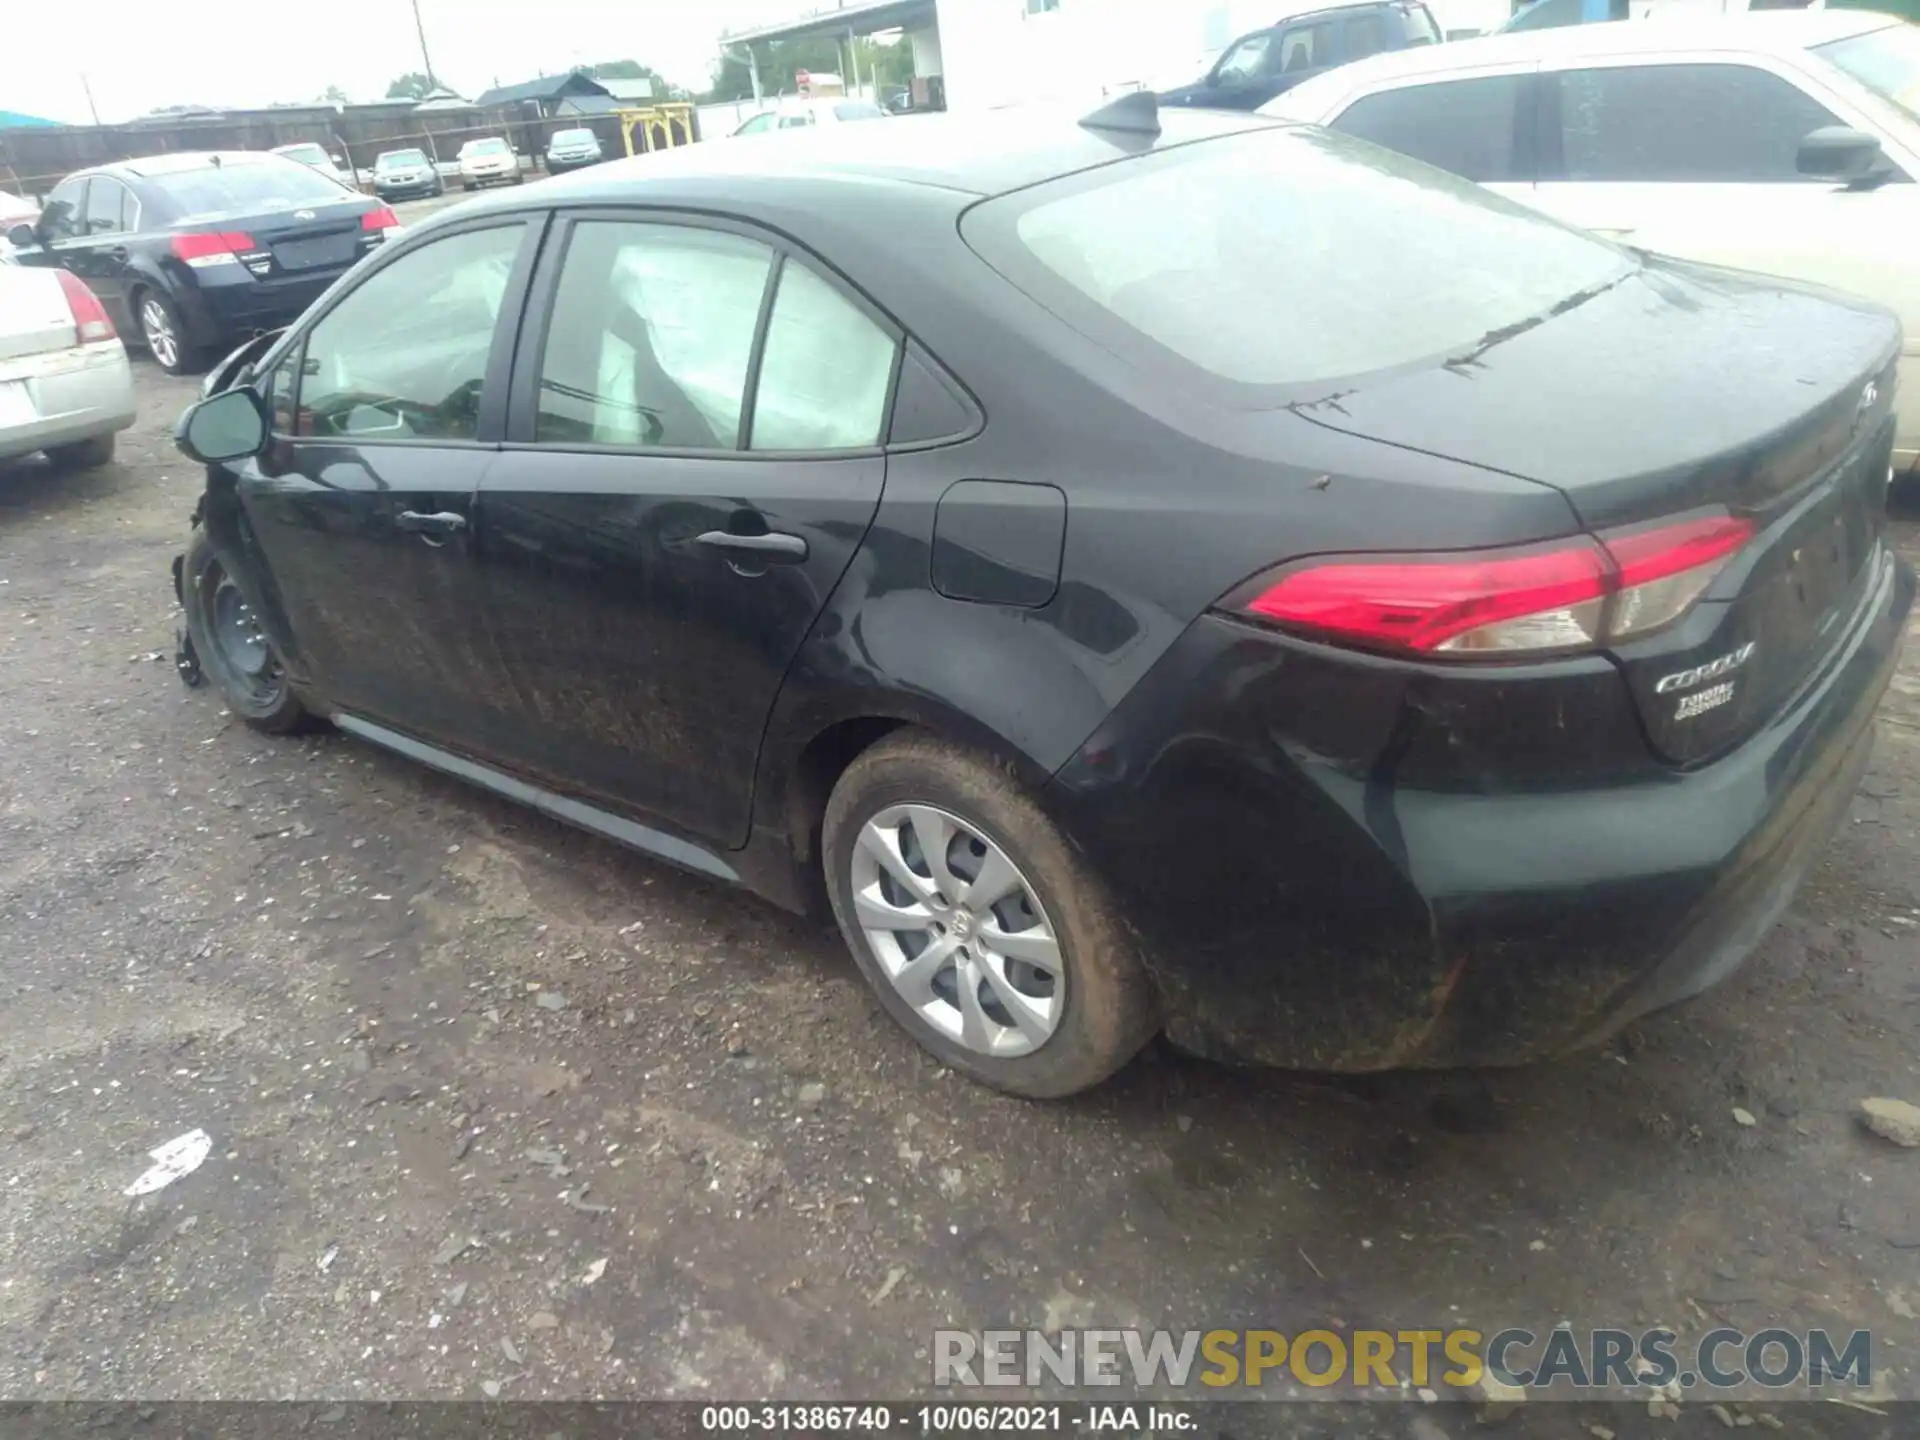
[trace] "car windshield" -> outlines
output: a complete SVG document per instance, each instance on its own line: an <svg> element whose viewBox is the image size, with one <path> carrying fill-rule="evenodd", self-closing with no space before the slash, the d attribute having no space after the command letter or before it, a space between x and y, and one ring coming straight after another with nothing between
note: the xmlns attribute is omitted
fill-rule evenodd
<svg viewBox="0 0 1920 1440"><path fill-rule="evenodd" d="M485 156L506 153L508 149L506 141L496 138L469 141L463 148L463 154L471 156Z"/></svg>
<svg viewBox="0 0 1920 1440"><path fill-rule="evenodd" d="M594 132L586 129L575 129L556 132L551 138L550 144L554 146L587 144L595 141Z"/></svg>
<svg viewBox="0 0 1920 1440"><path fill-rule="evenodd" d="M862 101L836 103L833 107L833 113L836 119L844 122L880 118L885 118L885 112L874 104Z"/></svg>
<svg viewBox="0 0 1920 1440"><path fill-rule="evenodd" d="M1347 136L1306 128L1265 130L1178 148L1090 171L977 206L962 231L982 257L1060 317L1120 353L1151 360L1152 347L1237 386L1291 386L1351 376L1467 349L1634 272L1632 254L1429 166Z"/></svg>
<svg viewBox="0 0 1920 1440"><path fill-rule="evenodd" d="M417 167L429 163L423 151L415 149L381 153L376 162L376 169L392 169Z"/></svg>
<svg viewBox="0 0 1920 1440"><path fill-rule="evenodd" d="M150 174L146 181L171 199L184 219L227 213L257 212L339 202L346 197L341 184L304 165L285 160L247 162L228 160L220 165Z"/></svg>
<svg viewBox="0 0 1920 1440"><path fill-rule="evenodd" d="M1894 24L1881 29L1815 47L1812 52L1824 58L1901 109L1907 115L1920 122L1920 25Z"/></svg>

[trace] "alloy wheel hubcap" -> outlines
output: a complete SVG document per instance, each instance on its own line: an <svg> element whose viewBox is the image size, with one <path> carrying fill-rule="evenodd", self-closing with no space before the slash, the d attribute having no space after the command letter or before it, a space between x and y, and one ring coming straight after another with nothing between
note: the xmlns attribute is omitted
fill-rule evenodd
<svg viewBox="0 0 1920 1440"><path fill-rule="evenodd" d="M172 366L177 358L177 349L172 328L165 311L157 301L149 300L142 307L141 315L143 331L150 351L163 366Z"/></svg>
<svg viewBox="0 0 1920 1440"><path fill-rule="evenodd" d="M978 828L945 811L926 806L900 804L877 813L862 828L850 863L855 915L872 954L899 995L941 1034L976 1053L1001 1059L1029 1055L1053 1037L1065 1010L1066 977L1057 935L1029 881L1002 848Z"/></svg>

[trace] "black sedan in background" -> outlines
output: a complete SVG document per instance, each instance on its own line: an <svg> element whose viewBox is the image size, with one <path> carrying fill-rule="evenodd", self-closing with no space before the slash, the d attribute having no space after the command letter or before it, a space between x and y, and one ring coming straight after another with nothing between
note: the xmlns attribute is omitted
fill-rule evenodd
<svg viewBox="0 0 1920 1440"><path fill-rule="evenodd" d="M8 232L21 264L65 267L83 279L105 304L121 336L140 339L164 370L184 373L252 335L286 326L351 266L400 230L390 208L291 158L252 152L194 152L135 159L75 173L53 189L35 225Z"/></svg>
<svg viewBox="0 0 1920 1440"><path fill-rule="evenodd" d="M706 876L831 913L887 1012L942 1061L1011 1092L1053 1097L1099 1082L1158 1030L1203 1053L1327 1070L1524 1062L1580 1045L1728 974L1777 918L1853 795L1914 590L1884 531L1898 323L1866 301L1628 251L1349 136L1134 97L1080 120L1016 112L794 133L777 145L704 145L601 168L435 216L375 260L182 420L180 443L209 473L177 579L191 642L236 714L275 732L317 719Z"/></svg>
<svg viewBox="0 0 1920 1440"><path fill-rule="evenodd" d="M372 170L372 182L375 193L381 200L390 201L444 195L444 182L434 162L421 148L407 148L379 153Z"/></svg>

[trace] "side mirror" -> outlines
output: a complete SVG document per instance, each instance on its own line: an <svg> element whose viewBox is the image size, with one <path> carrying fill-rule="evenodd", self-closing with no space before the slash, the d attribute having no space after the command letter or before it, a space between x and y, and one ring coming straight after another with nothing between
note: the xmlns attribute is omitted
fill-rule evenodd
<svg viewBox="0 0 1920 1440"><path fill-rule="evenodd" d="M1890 171L1877 137L1845 126L1831 126L1815 130L1802 139L1798 150L1796 167L1801 174L1854 182L1874 179Z"/></svg>
<svg viewBox="0 0 1920 1440"><path fill-rule="evenodd" d="M203 464L221 464L257 454L265 448L271 429L264 399L251 388L241 387L224 391L194 405L183 414L174 434L177 448L190 459Z"/></svg>
<svg viewBox="0 0 1920 1440"><path fill-rule="evenodd" d="M23 222L13 225L6 233L6 239L9 245L17 249L24 249L38 246L39 242L38 234L32 225Z"/></svg>

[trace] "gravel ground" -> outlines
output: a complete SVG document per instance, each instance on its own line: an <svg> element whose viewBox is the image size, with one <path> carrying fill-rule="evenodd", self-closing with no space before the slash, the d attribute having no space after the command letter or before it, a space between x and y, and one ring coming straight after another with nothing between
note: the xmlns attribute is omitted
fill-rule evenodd
<svg viewBox="0 0 1920 1440"><path fill-rule="evenodd" d="M259 737L172 674L169 575L200 480L168 438L194 386L137 363L142 415L109 467L64 476L35 461L0 471L0 1142L0 1398L855 1397L925 1393L936 1326L1420 1327L1460 1325L1872 1328L1882 1386L1912 1396L1920 1334L1920 1157L1863 1133L1852 1114L1864 1095L1920 1096L1918 647L1889 694L1877 757L1844 828L1792 914L1737 978L1699 1002L1641 1024L1606 1051L1523 1072L1347 1081L1228 1071L1153 1051L1098 1093L1051 1107L1002 1098L935 1069L878 1011L834 935L755 902L568 830L334 733L293 741ZM213 1139L202 1167L154 1195L123 1198L154 1147L198 1127ZM1471 1433L1411 1411L1400 1435Z"/></svg>

